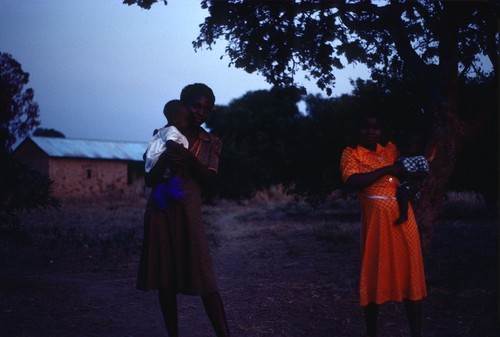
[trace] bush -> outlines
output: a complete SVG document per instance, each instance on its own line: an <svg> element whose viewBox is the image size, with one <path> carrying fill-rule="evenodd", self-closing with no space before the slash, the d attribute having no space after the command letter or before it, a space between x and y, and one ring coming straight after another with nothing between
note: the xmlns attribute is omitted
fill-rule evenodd
<svg viewBox="0 0 500 337"><path fill-rule="evenodd" d="M57 208L59 205L59 201L51 195L52 181L47 177L32 169L27 165L12 158L7 158L6 160L2 160L0 164L0 218L4 219L20 210L31 210L43 208L53 207Z"/></svg>

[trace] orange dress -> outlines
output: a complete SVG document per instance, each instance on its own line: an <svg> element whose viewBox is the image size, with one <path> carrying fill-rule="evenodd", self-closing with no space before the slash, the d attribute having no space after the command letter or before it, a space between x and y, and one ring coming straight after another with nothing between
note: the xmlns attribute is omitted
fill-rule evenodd
<svg viewBox="0 0 500 337"><path fill-rule="evenodd" d="M361 265L360 288L360 306L365 306L371 302L379 304L389 301L419 300L426 296L426 288L422 254L418 229L411 205L408 211L408 220L400 225L394 225L399 213L395 196L397 186L399 182L397 178L387 175L362 190L358 191L361 205L362 225ZM361 146L354 148L349 147L344 150L341 159L341 171L344 182L354 173L366 173L387 165L392 165L398 156L398 152L394 144L390 142L383 146L378 143L376 151L371 151Z"/></svg>

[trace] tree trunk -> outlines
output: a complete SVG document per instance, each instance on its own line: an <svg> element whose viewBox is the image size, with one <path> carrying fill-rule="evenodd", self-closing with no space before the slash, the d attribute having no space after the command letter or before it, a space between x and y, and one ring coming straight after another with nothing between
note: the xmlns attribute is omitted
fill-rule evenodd
<svg viewBox="0 0 500 337"><path fill-rule="evenodd" d="M491 109L497 96L498 89L493 88L491 94L484 95L493 99L479 102L473 118L466 122L457 116L457 98L458 86L454 74L450 74L447 81L444 75L440 93L430 109L433 115L433 121L434 131L429 142L427 150L427 156L430 161L430 173L424 182L420 192L421 196L414 204L415 215L420 228L424 254L429 254L434 227L447 192L447 184L454 170L465 144L479 134L491 120L492 114L496 113L495 109Z"/></svg>
<svg viewBox="0 0 500 337"><path fill-rule="evenodd" d="M421 198L416 202L415 209L418 224L419 224L422 236L422 243L425 253L428 253L430 249L433 229L446 195L447 185L463 146L464 136L456 131L457 125L447 125L440 130L439 134L434 136L432 150L433 159L430 163L430 173L423 185L421 192Z"/></svg>
<svg viewBox="0 0 500 337"><path fill-rule="evenodd" d="M414 205L417 222L420 228L424 254L428 254L430 250L432 237L435 224L445 198L447 189L447 184L453 172L456 163L464 144L466 136L466 127L463 121L458 118L456 112L456 99L455 90L451 90L440 102L433 107L434 123L434 132L428 146L427 155L430 162L430 173L424 182L421 191L421 197L416 201Z"/></svg>

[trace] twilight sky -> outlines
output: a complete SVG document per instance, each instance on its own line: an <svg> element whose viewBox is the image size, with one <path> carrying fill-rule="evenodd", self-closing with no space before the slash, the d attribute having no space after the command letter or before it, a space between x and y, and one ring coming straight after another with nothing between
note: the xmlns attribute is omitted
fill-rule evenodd
<svg viewBox="0 0 500 337"><path fill-rule="evenodd" d="M226 41L220 41L213 50L194 51L191 43L198 36L200 23L205 19L206 12L200 8L200 0L169 0L166 7L161 1L148 11L135 6L129 7L118 0L1 0L0 5L0 51L11 54L30 75L29 87L35 89L35 99L40 107L41 127L55 129L62 132L69 138L136 141L149 141L152 130L166 123L161 110L166 101L179 97L180 91L185 85L196 82L204 82L213 89L217 99L216 104L226 104L252 90L269 89L270 85L261 76L228 66L229 60L227 56L221 58ZM366 67L347 66L342 72L338 72L334 96L351 92L350 78L367 77ZM311 83L303 82L309 93L321 92Z"/></svg>

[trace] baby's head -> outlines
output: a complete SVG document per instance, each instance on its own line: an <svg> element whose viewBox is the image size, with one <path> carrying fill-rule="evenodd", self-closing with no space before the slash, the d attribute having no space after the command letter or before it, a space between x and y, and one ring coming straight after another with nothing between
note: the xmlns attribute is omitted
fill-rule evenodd
<svg viewBox="0 0 500 337"><path fill-rule="evenodd" d="M415 156L424 154L425 146L424 136L420 132L412 130L413 131L409 131L403 139L399 147L401 154L407 156Z"/></svg>
<svg viewBox="0 0 500 337"><path fill-rule="evenodd" d="M168 121L168 125L174 126L182 132L184 130L188 128L189 124L188 113L188 109L182 104L180 100L172 100L167 102L164 108L163 112Z"/></svg>

